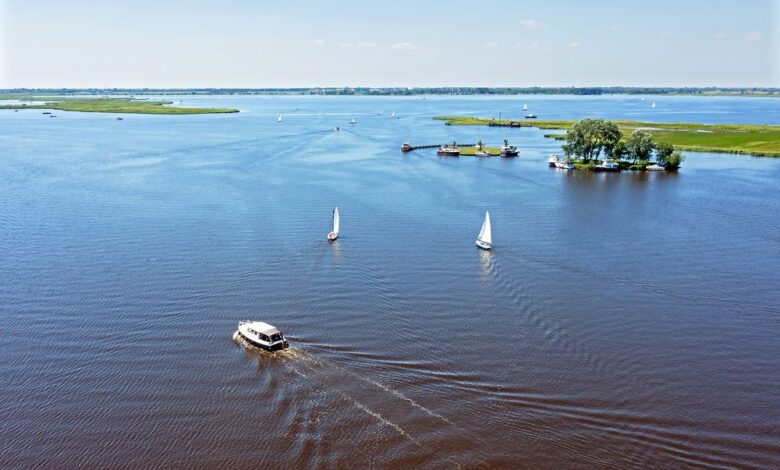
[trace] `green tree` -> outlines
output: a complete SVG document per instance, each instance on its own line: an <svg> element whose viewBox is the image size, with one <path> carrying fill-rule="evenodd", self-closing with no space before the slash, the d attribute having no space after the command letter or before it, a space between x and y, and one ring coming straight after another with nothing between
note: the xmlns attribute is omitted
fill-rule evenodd
<svg viewBox="0 0 780 470"><path fill-rule="evenodd" d="M626 144L624 140L620 140L613 148L609 157L615 160L619 160L623 158L627 153Z"/></svg>
<svg viewBox="0 0 780 470"><path fill-rule="evenodd" d="M649 160L655 146L655 143L652 136L649 132L642 130L637 130L630 135L626 141L626 145L627 155L635 162L638 160Z"/></svg>
<svg viewBox="0 0 780 470"><path fill-rule="evenodd" d="M673 145L668 142L657 142L655 149L655 158L659 165L663 165L667 158L671 156L675 150Z"/></svg>
<svg viewBox="0 0 780 470"><path fill-rule="evenodd" d="M668 171L675 171L679 169L681 163L685 160L685 156L678 151L674 151L672 154L667 157L662 165Z"/></svg>
<svg viewBox="0 0 780 470"><path fill-rule="evenodd" d="M567 131L566 138L566 143L562 147L567 156L574 155L581 158L586 162L596 159L603 153L607 155L612 155L616 145L620 142L622 135L618 127L614 123L600 119L593 119L587 118L581 120L576 123Z"/></svg>

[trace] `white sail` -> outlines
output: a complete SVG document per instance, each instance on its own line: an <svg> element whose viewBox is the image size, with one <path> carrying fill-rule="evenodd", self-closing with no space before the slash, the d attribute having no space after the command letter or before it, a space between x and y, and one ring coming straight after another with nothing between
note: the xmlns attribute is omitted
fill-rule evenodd
<svg viewBox="0 0 780 470"><path fill-rule="evenodd" d="M340 227L340 219L338 209L339 208L335 207L333 213L333 228L332 232L338 235Z"/></svg>
<svg viewBox="0 0 780 470"><path fill-rule="evenodd" d="M283 120L282 115L279 115L277 119L277 122L282 122Z"/></svg>
<svg viewBox="0 0 780 470"><path fill-rule="evenodd" d="M492 235L491 224L489 214L486 210L485 220L484 221L477 240L484 242L488 244L492 244Z"/></svg>
<svg viewBox="0 0 780 470"><path fill-rule="evenodd" d="M523 110L526 111L528 110L528 105L526 104L523 105Z"/></svg>
<svg viewBox="0 0 780 470"><path fill-rule="evenodd" d="M652 102L651 107L651 108L655 108L656 107L656 103L654 102Z"/></svg>
<svg viewBox="0 0 780 470"><path fill-rule="evenodd" d="M391 114L391 117L395 117L395 113L394 110Z"/></svg>

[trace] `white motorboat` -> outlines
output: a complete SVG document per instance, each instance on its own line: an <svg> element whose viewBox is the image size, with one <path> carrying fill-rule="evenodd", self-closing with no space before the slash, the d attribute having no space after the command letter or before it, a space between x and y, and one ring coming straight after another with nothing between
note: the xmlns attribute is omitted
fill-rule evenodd
<svg viewBox="0 0 780 470"><path fill-rule="evenodd" d="M555 163L555 167L559 169L569 170L573 170L575 168L574 163L569 160L570 159L566 159L564 160L560 160Z"/></svg>
<svg viewBox="0 0 780 470"><path fill-rule="evenodd" d="M614 161L610 160L604 160L603 162L594 166L592 170L599 172L616 172L621 170L618 163Z"/></svg>
<svg viewBox="0 0 780 470"><path fill-rule="evenodd" d="M492 248L492 235L491 224L488 210L486 211L485 218L476 242L477 247L482 249L489 250Z"/></svg>
<svg viewBox="0 0 780 470"><path fill-rule="evenodd" d="M556 154L551 154L548 159L548 163L549 167L557 167L557 163L559 163L560 159L560 157Z"/></svg>
<svg viewBox="0 0 780 470"><path fill-rule="evenodd" d="M241 321L238 326L238 330L234 333L234 339L241 339L253 346L269 351L283 350L289 347L289 343L284 337L280 330L267 323L258 321Z"/></svg>
<svg viewBox="0 0 780 470"><path fill-rule="evenodd" d="M337 207L333 209L332 230L327 236L327 240L333 241L337 239L338 237L340 226L340 218L338 209Z"/></svg>
<svg viewBox="0 0 780 470"><path fill-rule="evenodd" d="M645 167L646 170L649 171L665 171L666 169L665 167L660 165L656 163L657 164L652 164Z"/></svg>

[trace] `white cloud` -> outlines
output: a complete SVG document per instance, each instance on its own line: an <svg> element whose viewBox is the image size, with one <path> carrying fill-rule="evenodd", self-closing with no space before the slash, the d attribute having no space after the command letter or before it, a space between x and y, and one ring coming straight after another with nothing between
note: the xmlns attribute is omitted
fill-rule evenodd
<svg viewBox="0 0 780 470"><path fill-rule="evenodd" d="M498 47L499 44L496 42L486 42L484 45L484 47L489 48L494 48Z"/></svg>
<svg viewBox="0 0 780 470"><path fill-rule="evenodd" d="M575 41L574 42L570 42L568 45L568 47L572 48L576 48L580 47L580 43Z"/></svg>
<svg viewBox="0 0 780 470"><path fill-rule="evenodd" d="M311 40L311 44L318 45L322 45L326 44L326 42L325 40L320 38L316 38L316 39Z"/></svg>
<svg viewBox="0 0 780 470"><path fill-rule="evenodd" d="M339 47L344 48L352 48L353 46L353 44L349 42L344 42L339 44Z"/></svg>
<svg viewBox="0 0 780 470"><path fill-rule="evenodd" d="M762 38L762 34L758 32L749 32L745 34L745 40L749 42L756 42L761 40Z"/></svg>
<svg viewBox="0 0 780 470"><path fill-rule="evenodd" d="M377 46L377 44L372 42L357 42L357 47L362 48L373 48Z"/></svg>
<svg viewBox="0 0 780 470"><path fill-rule="evenodd" d="M714 38L718 39L722 39L727 37L727 33L723 32L719 32L714 35Z"/></svg>
<svg viewBox="0 0 780 470"><path fill-rule="evenodd" d="M544 22L541 22L534 19L524 19L519 21L519 23L522 28L527 30L540 29L544 28L546 26Z"/></svg>
<svg viewBox="0 0 780 470"><path fill-rule="evenodd" d="M397 43L390 46L391 49L400 50L410 50L417 49L417 46L411 43L407 42L399 42L401 43Z"/></svg>

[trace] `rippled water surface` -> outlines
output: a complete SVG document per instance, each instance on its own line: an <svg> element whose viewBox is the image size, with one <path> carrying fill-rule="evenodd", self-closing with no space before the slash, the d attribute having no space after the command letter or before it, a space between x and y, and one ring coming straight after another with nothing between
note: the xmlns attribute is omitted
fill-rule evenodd
<svg viewBox="0 0 780 470"><path fill-rule="evenodd" d="M314 467L657 467L780 467L780 160L711 154L690 154L679 174L595 174L548 169L545 157L558 146L539 130L453 127L429 119L436 114L520 115L523 102L542 118L610 117L679 122L780 123L780 101L769 99L659 97L377 98L333 97L185 97L182 104L241 108L241 114L186 116L115 115L59 112L54 120L36 111L0 112L0 455L2 466L96 467L105 466L257 467L281 464ZM505 137L521 148L519 159L438 158L432 150L401 154L400 143L431 144L447 141L499 143ZM275 355L248 350L230 338L240 319L265 320L283 329L294 348ZM473 243L487 208L492 213L495 250L480 252ZM342 235L333 245L325 242L333 205L341 211Z"/></svg>

